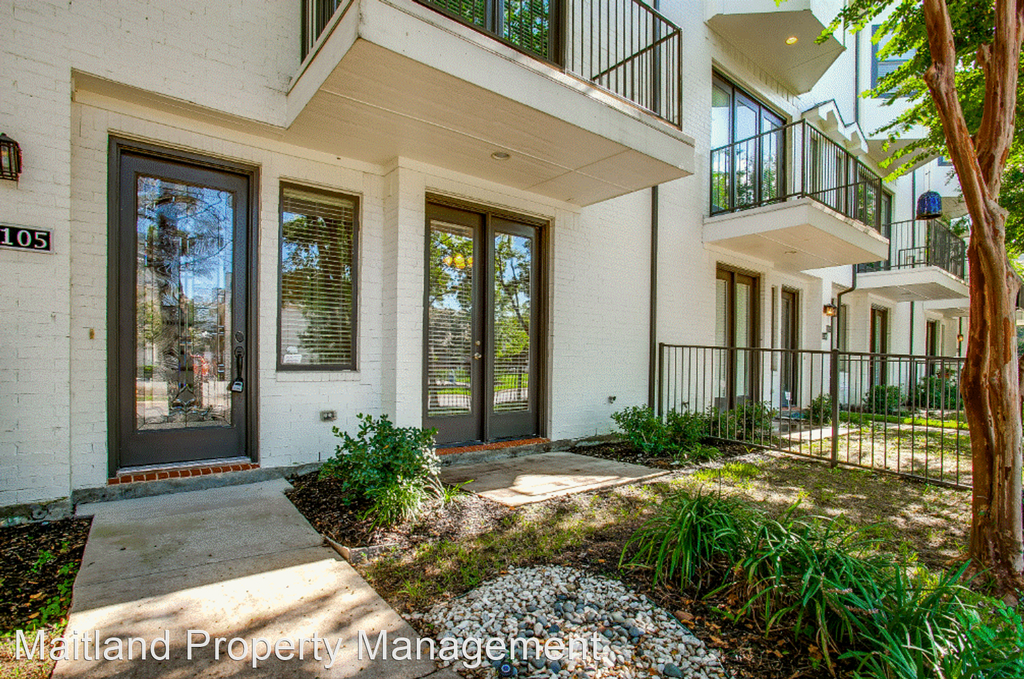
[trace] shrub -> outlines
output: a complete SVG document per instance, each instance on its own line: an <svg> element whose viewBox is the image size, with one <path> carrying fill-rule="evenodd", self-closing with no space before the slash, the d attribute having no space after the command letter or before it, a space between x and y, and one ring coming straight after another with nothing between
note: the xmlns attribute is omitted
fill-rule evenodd
<svg viewBox="0 0 1024 679"><path fill-rule="evenodd" d="M699 588L714 582L715 573L727 568L733 555L742 542L746 524L746 511L739 501L717 495L699 493L695 496L680 492L664 500L656 514L646 521L625 543L620 560L620 567L624 564L649 567L654 571L654 585L662 579L671 584L678 584Z"/></svg>
<svg viewBox="0 0 1024 679"><path fill-rule="evenodd" d="M773 432L773 421L778 412L765 402L750 402L744 403L729 411L721 411L712 406L704 417L708 434L714 437L726 439L734 439L762 444L771 440Z"/></svg>
<svg viewBox="0 0 1024 679"><path fill-rule="evenodd" d="M924 407L931 409L956 410L961 404L958 381L954 378L946 378L936 375L923 377L916 386L912 395L912 401L915 406Z"/></svg>
<svg viewBox="0 0 1024 679"><path fill-rule="evenodd" d="M833 402L830 394L823 393L811 401L808 410L808 416L812 425L831 425L833 418Z"/></svg>
<svg viewBox="0 0 1024 679"><path fill-rule="evenodd" d="M666 442L666 427L650 407L642 406L631 406L610 415L629 442L648 456L659 456L665 448Z"/></svg>
<svg viewBox="0 0 1024 679"><path fill-rule="evenodd" d="M630 443L645 454L654 458L667 454L680 461L689 459L696 460L714 459L718 454L717 448L701 446L701 440L706 434L706 419L699 414L670 410L663 422L650 407L632 406L612 414L612 418Z"/></svg>
<svg viewBox="0 0 1024 679"><path fill-rule="evenodd" d="M864 398L864 411L872 413L890 415L896 414L900 412L903 398L900 388L895 385L874 385L867 393Z"/></svg>
<svg viewBox="0 0 1024 679"><path fill-rule="evenodd" d="M427 495L440 491L438 459L433 449L435 430L425 430L415 427L397 428L385 414L376 420L370 415L360 414L358 431L355 437L335 427L333 431L342 441L337 447L336 454L324 463L318 476L322 479L339 479L345 492L345 503L350 504L371 504L364 516L371 517L375 526L390 525L418 514Z"/></svg>

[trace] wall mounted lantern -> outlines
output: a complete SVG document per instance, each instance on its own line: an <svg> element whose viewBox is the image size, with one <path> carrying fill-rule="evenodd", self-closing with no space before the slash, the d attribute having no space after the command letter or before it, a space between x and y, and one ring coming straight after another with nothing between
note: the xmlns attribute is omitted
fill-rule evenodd
<svg viewBox="0 0 1024 679"><path fill-rule="evenodd" d="M964 339L964 335L962 333L958 333L956 337L958 344L962 343Z"/></svg>
<svg viewBox="0 0 1024 679"><path fill-rule="evenodd" d="M838 314L838 307L834 304L829 304L823 305L823 312L825 316L830 317L836 317Z"/></svg>
<svg viewBox="0 0 1024 679"><path fill-rule="evenodd" d="M5 134L0 134L0 179L17 181L21 172L21 152L19 144Z"/></svg>

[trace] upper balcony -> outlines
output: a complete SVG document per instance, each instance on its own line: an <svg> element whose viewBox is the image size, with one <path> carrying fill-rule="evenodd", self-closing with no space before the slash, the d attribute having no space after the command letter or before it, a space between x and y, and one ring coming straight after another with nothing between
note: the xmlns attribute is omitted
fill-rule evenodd
<svg viewBox="0 0 1024 679"><path fill-rule="evenodd" d="M303 145L381 165L401 156L579 205L586 205L692 174L694 141L682 133L681 38L679 27L639 0L386 0L303 0L303 64L289 91L289 136Z"/></svg>
<svg viewBox="0 0 1024 679"><path fill-rule="evenodd" d="M899 302L941 300L960 298L968 296L965 242L939 220L911 220L895 223L886 227L890 240L888 259L858 266L858 288L877 292Z"/></svg>
<svg viewBox="0 0 1024 679"><path fill-rule="evenodd" d="M805 121L794 122L710 151L710 215L704 220L704 241L773 262L777 268L795 271L876 261L888 255L889 244L881 230L891 211L891 195L885 192L882 180L844 148Z"/></svg>
<svg viewBox="0 0 1024 679"><path fill-rule="evenodd" d="M816 40L842 9L843 0L789 0L780 3L775 0L707 0L706 21L711 28L794 93L801 94L809 92L846 48L834 35L820 45Z"/></svg>

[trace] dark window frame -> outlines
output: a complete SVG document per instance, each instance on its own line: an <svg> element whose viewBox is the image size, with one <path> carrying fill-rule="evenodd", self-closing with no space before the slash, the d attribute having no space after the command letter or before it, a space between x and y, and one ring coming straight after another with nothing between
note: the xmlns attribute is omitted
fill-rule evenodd
<svg viewBox="0 0 1024 679"><path fill-rule="evenodd" d="M276 355L276 371L281 372L359 372L359 366L359 314L360 310L359 279L360 232L362 200L358 194L282 180L279 185L278 224L278 246L277 250L278 268L277 281L278 285ZM340 197L354 201L352 234L351 263L352 276L351 353L351 363L313 364L283 364L282 359L282 328L284 259L283 255L285 243L284 234L284 194L287 189L291 189L333 198Z"/></svg>
<svg viewBox="0 0 1024 679"><path fill-rule="evenodd" d="M784 128L789 122L788 117L762 99L716 70L712 69L712 89L718 88L728 93L730 101L729 109L728 138L725 145L709 149L709 156L713 156L715 151L772 131L761 129L767 115L776 119L777 125L774 129ZM729 158L727 174L728 194L727 198L728 206L715 206L715 185L712 177L709 188L709 214L714 215L732 212L743 208L738 203L735 156ZM781 132L778 152L780 156L775 198L768 201L773 203L787 194L788 172L787 134L785 130ZM753 136L737 137L737 117L736 113L741 101L755 111L757 120L757 131ZM758 198L758 202L764 200L765 187L763 183L764 168L763 143L758 143L753 146L756 157L754 163L758 170L753 183L753 191Z"/></svg>
<svg viewBox="0 0 1024 679"><path fill-rule="evenodd" d="M877 43L874 38L881 25L877 24L872 26L871 35L871 89L877 88L879 79L879 64L893 64L896 66L892 70L898 68L907 62L912 56L904 58L902 54L885 59L879 59L878 53L884 46ZM884 92L875 96L875 98L886 99L892 98L896 95L890 92Z"/></svg>

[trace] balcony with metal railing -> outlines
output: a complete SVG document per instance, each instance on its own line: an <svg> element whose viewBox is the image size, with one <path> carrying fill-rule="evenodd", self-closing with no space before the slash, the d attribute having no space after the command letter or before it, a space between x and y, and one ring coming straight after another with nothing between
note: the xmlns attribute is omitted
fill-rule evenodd
<svg viewBox="0 0 1024 679"><path fill-rule="evenodd" d="M302 65L288 93L295 122L323 145L337 145L336 153L380 163L394 157L407 157L582 205L595 202L688 175L693 169L693 140L682 133L681 38L680 27L640 0L304 0L302 16Z"/></svg>
<svg viewBox="0 0 1024 679"><path fill-rule="evenodd" d="M704 241L773 261L780 269L799 270L876 261L888 255L888 242L882 231L891 214L891 197L885 190L883 180L847 149L805 121L800 120L710 151L709 214L704 227Z"/></svg>
<svg viewBox="0 0 1024 679"><path fill-rule="evenodd" d="M966 283L967 273L966 242L939 219L903 221L886 226L884 230L890 241L888 258L880 261L858 265L858 287L883 294L897 301L922 301L956 299L966 297L968 292Z"/></svg>

